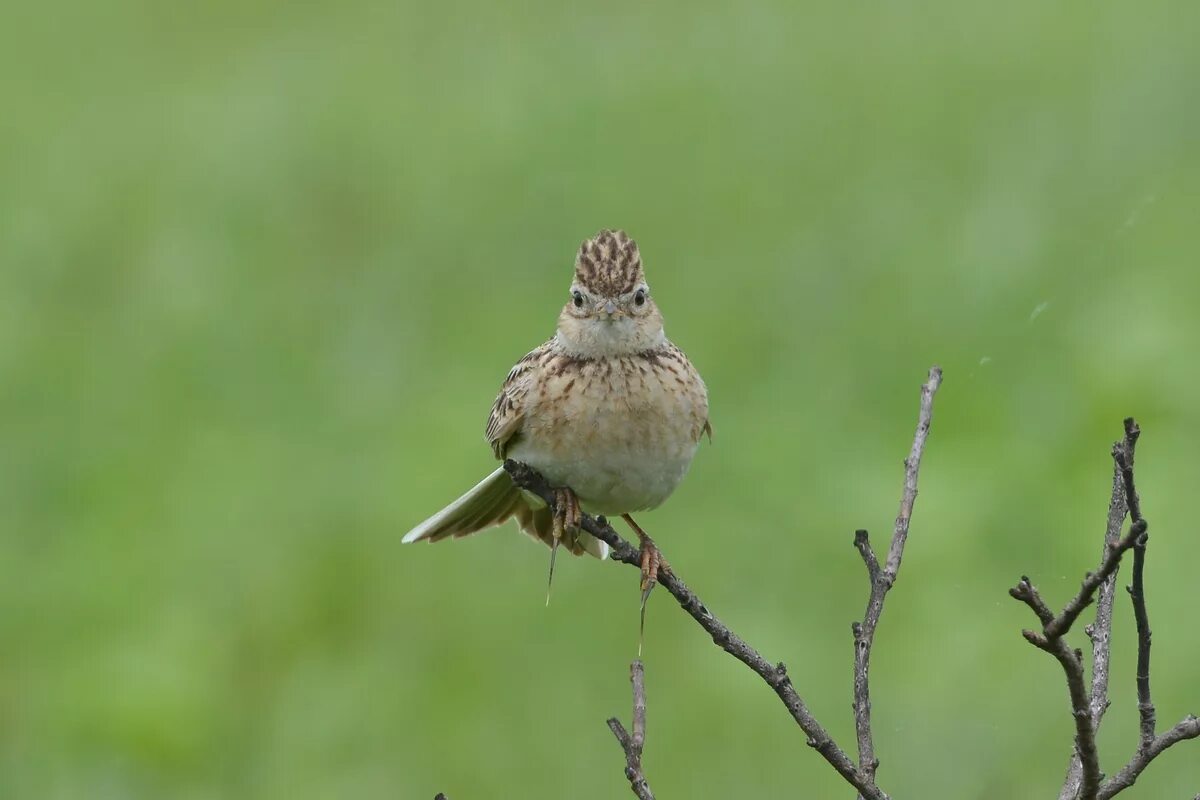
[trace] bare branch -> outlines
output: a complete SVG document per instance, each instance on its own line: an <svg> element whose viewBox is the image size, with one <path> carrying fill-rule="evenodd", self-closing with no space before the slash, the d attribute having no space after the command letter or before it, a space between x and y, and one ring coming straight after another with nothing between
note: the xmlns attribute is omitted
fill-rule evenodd
<svg viewBox="0 0 1200 800"><path fill-rule="evenodd" d="M1131 521L1136 522L1142 519L1140 500L1134 485L1134 458L1136 445L1141 433L1140 428L1133 417L1128 417L1123 422L1125 431L1124 446L1120 448L1114 448L1114 456L1121 471L1127 503Z"/></svg>
<svg viewBox="0 0 1200 800"><path fill-rule="evenodd" d="M869 770L858 768L846 753L832 738L811 712L792 684L783 663L773 664L710 612L697 595L671 570L659 570L659 582L676 600L684 611L710 635L714 643L755 672L778 696L794 720L808 737L807 742L866 800L888 800L888 795L874 783L874 765ZM941 382L941 369L934 367L922 389L921 411L913 446L906 464L905 488L888 558L888 567L882 574L890 589L900 564L917 489L917 478L921 456L929 430L933 396ZM604 518L583 514L581 528L610 546L613 560L641 568L640 552L618 534ZM527 465L510 460L503 464L516 485L538 496L553 508L555 501L554 491L544 477ZM879 615L877 610L872 618L872 632ZM619 723L613 729L619 740L618 727L623 730ZM869 698L865 700L864 707L869 707ZM878 605L882 609L882 593Z"/></svg>
<svg viewBox="0 0 1200 800"><path fill-rule="evenodd" d="M1098 797L1106 800L1133 784L1141 773L1157 756L1178 742L1200 737L1200 720L1191 714L1161 736L1156 736L1156 712L1152 701L1150 685L1150 665L1151 631L1149 626L1144 587L1144 573L1145 557L1148 541L1148 524L1142 514L1134 477L1134 446L1140 434L1140 429L1133 418L1126 418L1125 423L1125 448L1113 450L1121 474L1131 521L1131 536L1135 531L1139 533L1134 551L1133 584L1128 588L1132 599L1138 640L1136 683L1137 688L1140 734L1138 747L1129 762L1102 787Z"/></svg>
<svg viewBox="0 0 1200 800"><path fill-rule="evenodd" d="M1022 576L1017 586L1010 590L1010 595L1026 603L1044 625L1049 625L1054 619L1053 613L1032 584L1028 576Z"/></svg>
<svg viewBox="0 0 1200 800"><path fill-rule="evenodd" d="M934 366L930 370L927 382L922 387L921 405L918 423L910 454L905 463L906 468L904 489L898 515L896 519L886 565L886 573L891 583L896 580L908 534L909 524L918 491L917 484L920 462L931 424L933 397L942 382L942 372L939 366Z"/></svg>
<svg viewBox="0 0 1200 800"><path fill-rule="evenodd" d="M643 773L641 761L645 737L645 719L646 711L643 662L639 659L631 663L631 678L633 697L632 734L628 733L620 721L614 717L607 720L607 724L614 734L626 756L625 774L635 795L641 800L654 800L654 796Z"/></svg>
<svg viewBox="0 0 1200 800"><path fill-rule="evenodd" d="M1094 623L1085 628L1093 649L1091 708L1093 719L1097 729L1109 704L1107 698L1111 644L1112 615L1116 592L1116 579L1119 566L1099 587L1096 606L1096 617ZM1124 495L1124 490L1118 467L1114 463L1113 486L1108 512L1104 544L1106 548L1115 546L1120 540L1122 527L1127 510Z"/></svg>
<svg viewBox="0 0 1200 800"><path fill-rule="evenodd" d="M1128 764L1102 786L1098 794L1099 800L1107 800L1132 785L1147 766L1163 752L1179 742L1200 737L1200 718L1189 715L1176 725L1153 739L1148 747L1140 747Z"/></svg>
<svg viewBox="0 0 1200 800"><path fill-rule="evenodd" d="M1092 646L1092 676L1090 696L1090 707L1094 730L1098 734L1103 717L1109 705L1108 692L1112 621L1118 567L1100 585L1097 596L1095 621L1084 628ZM1104 554L1119 542L1127 509L1123 476L1117 454L1123 447L1132 455L1136 441L1135 437L1132 442L1127 439L1114 443L1112 453L1114 461L1112 483L1104 540ZM1077 751L1072 757L1060 795L1058 800L1071 800L1078 795L1083 770Z"/></svg>
<svg viewBox="0 0 1200 800"><path fill-rule="evenodd" d="M696 621L710 636L714 643L755 672L778 696L791 716L808 737L808 743L846 780L868 800L887 800L888 796L862 776L846 753L838 746L811 712L790 681L784 664L771 664L755 649L711 613L695 593L672 571L659 570L659 582L676 600L684 611ZM582 529L610 545L612 559L641 569L640 552L617 533L606 520L584 513L580 522ZM508 459L503 465L518 486L540 497L552 507L555 500L553 490L542 475L526 465Z"/></svg>
<svg viewBox="0 0 1200 800"><path fill-rule="evenodd" d="M1132 584L1128 589L1132 599L1138 643L1136 681L1140 726L1140 745L1143 749L1149 747L1155 736L1156 724L1156 711L1151 697L1150 676L1150 656L1152 632L1149 625L1144 586L1144 568L1146 549L1144 542L1147 534L1143 534L1142 543L1134 549L1134 560Z"/></svg>
<svg viewBox="0 0 1200 800"><path fill-rule="evenodd" d="M1142 532L1141 528L1135 533L1132 527L1130 532L1114 546L1106 546L1104 557L1098 570L1087 574L1077 595L1069 601L1060 613L1044 623L1043 632L1047 638L1057 638L1066 634L1086 607L1091 604L1093 596L1101 584L1115 572L1124 553L1135 546Z"/></svg>
<svg viewBox="0 0 1200 800"><path fill-rule="evenodd" d="M931 423L933 400L942 380L942 371L936 365L930 370L927 382L922 387L920 408L917 426L909 456L905 461L905 479L899 512L896 518L888 554L886 568L882 568L870 545L868 531L856 531L854 543L866 565L870 587L867 604L863 619L852 624L854 647L853 702L860 772L873 784L879 763L874 750L869 679L871 654L875 631L882 612L886 595L896 581L908 534L910 521L916 497L920 464Z"/></svg>
<svg viewBox="0 0 1200 800"><path fill-rule="evenodd" d="M1139 749L1144 750L1151 746L1155 738L1156 712L1151 697L1150 674L1151 631L1149 626L1144 587L1144 569L1146 552L1149 535L1148 524L1141 513L1140 500L1136 490L1134 478L1134 447L1140 435L1140 429L1133 417L1124 420L1126 447L1114 450L1114 455L1121 473L1131 521L1135 526L1141 525L1142 533L1135 547L1132 584L1128 589L1132 599L1138 642L1136 680L1140 726L1140 740Z"/></svg>
<svg viewBox="0 0 1200 800"><path fill-rule="evenodd" d="M1055 617L1028 578L1024 577L1010 592L1013 597L1028 604L1043 625L1041 632L1023 631L1025 638L1036 646L1055 656L1064 670L1076 729L1075 752L1060 796L1061 800L1077 797L1081 800L1094 800L1100 788L1101 775L1095 738L1099 720L1093 701L1105 704L1107 698L1097 698L1086 688L1082 653L1071 648L1063 638L1103 584L1112 580L1124 553L1141 542L1146 525L1142 519L1135 521L1127 535L1113 543L1107 538L1113 529L1113 503L1110 503L1110 520L1101 564L1098 570L1087 575L1079 592ZM1131 435L1128 420L1125 447L1118 443L1113 450L1118 470L1125 473L1123 462L1125 450L1132 452L1137 436ZM1091 627L1090 636L1102 634L1106 641L1111 628L1111 609L1110 605L1105 628ZM1122 477L1127 501L1132 472L1131 466L1129 478ZM1105 661L1104 684L1107 680L1107 661ZM1114 486L1114 503L1117 490Z"/></svg>
<svg viewBox="0 0 1200 800"><path fill-rule="evenodd" d="M1043 625L1042 632L1022 631L1027 641L1057 657L1065 672L1076 728L1076 750L1060 795L1060 800L1106 800L1131 785L1154 758L1178 742L1200 736L1200 722L1191 715L1161 736L1155 736L1155 711L1150 694L1149 671L1150 633L1144 595L1144 560L1148 537L1148 524L1142 515L1134 481L1134 454L1140 430L1133 418L1125 419L1125 438L1113 446L1115 473L1103 558L1099 570L1086 576L1080 591L1057 616L1053 616L1029 579L1024 577L1009 594L1029 605ZM1129 590L1132 597L1138 634L1138 659L1137 682L1140 724L1140 743L1133 757L1122 770L1102 785L1095 736L1108 702L1107 695L1112 603L1111 586L1121 558L1130 548L1134 550L1133 583ZM1085 690L1082 652L1070 648L1063 638L1084 608L1089 604L1098 588L1102 591L1096 622L1086 628L1093 643L1093 677L1091 693ZM1132 524L1124 538L1118 535L1126 508Z"/></svg>
<svg viewBox="0 0 1200 800"><path fill-rule="evenodd" d="M1075 748L1081 767L1079 798L1093 800L1099 788L1101 777L1093 723L1089 705L1089 698L1085 683L1081 651L1071 649L1062 636L1051 636L1026 629L1022 634L1032 644L1054 656L1062 666L1067 683L1076 730ZM1033 585L1026 576L1009 592L1011 596L1026 603L1041 620L1049 613L1048 608Z"/></svg>
<svg viewBox="0 0 1200 800"><path fill-rule="evenodd" d="M867 566L870 589L867 608L863 622L855 621L851 626L854 644L853 707L859 756L859 769L873 782L879 763L874 751L869 682L870 657L872 648L875 625L879 617L888 585L876 557L871 548L866 530L858 530L854 542Z"/></svg>

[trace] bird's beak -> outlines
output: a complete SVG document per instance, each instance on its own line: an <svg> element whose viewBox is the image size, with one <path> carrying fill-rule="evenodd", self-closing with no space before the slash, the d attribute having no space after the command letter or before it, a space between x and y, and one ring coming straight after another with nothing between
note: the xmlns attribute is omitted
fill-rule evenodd
<svg viewBox="0 0 1200 800"><path fill-rule="evenodd" d="M606 300L601 303L597 304L595 313L600 320L611 323L626 316L626 312L613 300Z"/></svg>

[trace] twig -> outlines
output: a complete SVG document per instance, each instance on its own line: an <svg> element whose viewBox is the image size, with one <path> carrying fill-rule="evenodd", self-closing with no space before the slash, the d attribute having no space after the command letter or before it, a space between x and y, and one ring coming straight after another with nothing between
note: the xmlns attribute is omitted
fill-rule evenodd
<svg viewBox="0 0 1200 800"><path fill-rule="evenodd" d="M1140 434L1140 428L1132 418L1126 418L1125 425L1127 447L1117 457L1132 522L1131 531L1141 529L1134 551L1133 581L1129 589L1134 610L1138 641L1137 669L1136 678L1140 730L1139 745L1128 763L1101 788L1099 798L1106 800L1133 784L1141 773L1159 754L1180 741L1200 737L1200 720L1190 714L1169 730L1156 737L1156 712L1151 698L1150 681L1150 658L1151 638L1144 589L1144 562L1148 539L1148 524L1142 514L1134 479L1134 445Z"/></svg>
<svg viewBox="0 0 1200 800"><path fill-rule="evenodd" d="M1116 593L1116 580L1120 565L1100 586L1097 595L1095 622L1085 628L1093 649L1091 700L1091 712L1097 731L1109 704L1107 696L1111 655L1111 638L1112 616ZM1120 541L1123 522L1127 511L1122 480L1114 463L1113 488L1109 506L1104 543L1105 548L1114 546Z"/></svg>
<svg viewBox="0 0 1200 800"><path fill-rule="evenodd" d="M1134 446L1140 434L1140 429L1133 417L1124 420L1126 447L1114 452L1121 473L1131 521L1136 525L1140 524L1143 532L1134 549L1134 560L1132 584L1128 589L1132 599L1138 643L1136 680L1140 729L1139 750L1147 749L1155 742L1156 712L1151 697L1150 674L1151 631L1149 626L1144 587L1144 565L1149 534L1148 524L1141 513L1140 502L1134 482Z"/></svg>
<svg viewBox="0 0 1200 800"><path fill-rule="evenodd" d="M1094 732L1098 734L1103 717L1109 705L1108 692L1112 621L1118 566L1113 573L1101 583L1097 595L1095 621L1084 628L1092 646L1092 677L1089 703ZM1113 460L1112 486L1104 539L1104 554L1119 542L1127 508L1123 475L1117 454L1124 448L1132 455L1136 438L1132 442L1126 439L1114 443L1112 450ZM1078 752L1074 752L1058 800L1071 800L1078 795L1082 774L1082 767Z"/></svg>
<svg viewBox="0 0 1200 800"><path fill-rule="evenodd" d="M645 717L646 711L643 662L638 659L632 662L630 670L633 696L632 734L628 733L620 721L615 717L608 719L607 723L625 753L626 761L625 774L635 795L641 800L654 800L654 796L643 773L641 761L645 737Z"/></svg>
<svg viewBox="0 0 1200 800"><path fill-rule="evenodd" d="M1144 521L1140 520L1132 525L1128 534L1114 544L1106 541L1102 561L1098 571L1087 574L1079 592L1057 616L1053 615L1028 578L1024 576L1009 594L1030 606L1043 626L1042 632L1022 631L1025 638L1036 646L1055 656L1064 670L1076 729L1075 756L1079 762L1078 774L1071 766L1061 797L1077 797L1081 800L1094 800L1100 788L1101 775L1095 737L1098 720L1093 714L1092 697L1085 685L1082 653L1071 648L1063 638L1082 612L1091 603L1096 590L1115 574L1124 553L1138 544L1144 531ZM1069 793L1077 785L1077 791Z"/></svg>
<svg viewBox="0 0 1200 800"><path fill-rule="evenodd" d="M710 612L701 600L673 571L659 571L659 582L676 600L684 611L706 631L717 645L755 672L777 694L792 717L808 737L808 742L836 771L869 800L887 800L887 795L863 777L850 759L808 709L790 681L784 663L772 664ZM581 520L582 529L608 544L611 549L609 558L641 569L640 552L617 533L606 520L584 513ZM555 493L543 476L524 464L509 460L504 465L516 485L540 497L552 507Z"/></svg>
<svg viewBox="0 0 1200 800"><path fill-rule="evenodd" d="M1082 800L1091 800L1096 797L1101 778L1095 739L1095 729L1090 704L1091 699L1086 688L1081 652L1070 648L1063 637L1079 614L1091 602L1093 594L1101 583L1115 572L1123 553L1134 547L1141 536L1143 523L1132 525L1129 533L1114 546L1106 546L1104 559L1098 571L1087 576L1078 595L1072 599L1058 616L1054 616L1026 575L1010 592L1011 596L1028 604L1043 625L1041 633L1025 629L1022 633L1029 642L1055 656L1062 666L1066 677L1076 729L1075 744L1081 767L1078 796Z"/></svg>
<svg viewBox="0 0 1200 800"><path fill-rule="evenodd" d="M863 620L852 624L855 653L854 664L853 705L859 758L859 770L873 784L879 763L874 750L869 682L870 660L875 631L883 608L886 595L896 581L908 534L910 521L916 497L920 464L931 423L933 399L941 383L942 371L936 366L930 370L927 382L922 387L919 418L909 456L905 461L905 479L899 512L896 518L885 569L881 566L870 545L868 531L856 531L854 541L867 569L870 591Z"/></svg>
<svg viewBox="0 0 1200 800"><path fill-rule="evenodd" d="M1043 619L1044 626L1043 633L1047 638L1059 638L1067 633L1085 608L1091 604L1093 596L1101 584L1115 572L1124 553L1135 546L1138 538L1141 534L1141 528L1134 536L1132 527L1130 532L1114 546L1106 546L1105 555L1098 570L1087 574L1077 595L1070 601L1057 616L1052 616L1048 621Z"/></svg>
<svg viewBox="0 0 1200 800"><path fill-rule="evenodd" d="M921 405L917 427L909 457L905 461L905 483L899 513L895 522L885 573L891 584L896 580L908 534L909 524L918 491L917 484L920 462L931 424L933 397L942 382L942 370L937 365L930 369L927 382L922 386Z"/></svg>
<svg viewBox="0 0 1200 800"><path fill-rule="evenodd" d="M1115 775L1103 784L1097 796L1101 800L1107 800L1132 785L1147 766L1163 752L1179 742L1200 737L1200 719L1192 715L1188 715L1180 722L1162 734L1155 737L1147 747L1139 747L1130 761Z"/></svg>
<svg viewBox="0 0 1200 800"><path fill-rule="evenodd" d="M1063 668L1067 683L1076 730L1075 751L1080 760L1081 768L1079 797L1083 800L1094 800L1100 785L1101 776L1095 738L1095 728L1092 721L1082 662L1082 652L1071 649L1061 635L1050 636L1030 630L1023 630L1023 634L1027 641L1054 656ZM1026 603L1044 623L1046 628L1054 621L1053 617L1046 621L1049 610L1028 577L1023 576L1021 580L1010 592L1013 597Z"/></svg>
<svg viewBox="0 0 1200 800"><path fill-rule="evenodd" d="M1009 593L1029 605L1043 626L1041 632L1023 631L1026 640L1055 656L1064 669L1076 728L1075 754L1059 799L1106 800L1133 784L1142 771L1162 752L1182 740L1200 737L1200 721L1190 715L1162 736L1155 736L1155 713L1150 694L1149 677L1150 632L1145 606L1143 574L1148 525L1142 514L1134 482L1134 453L1140 431L1133 418L1125 419L1125 439L1113 446L1117 477L1114 482L1104 554L1099 570L1086 576L1079 593L1055 617L1026 576ZM1123 554L1133 548L1135 555L1133 584L1130 588L1138 631L1138 666L1137 681L1141 735L1138 748L1129 763L1103 785L1094 737L1107 704L1107 691L1112 598L1102 595L1095 623L1086 630L1093 643L1093 682L1090 694L1085 688L1082 651L1072 650L1063 638L1084 608L1091 603L1096 590L1112 582ZM1128 534L1113 541L1124 516L1121 506L1127 507L1131 523Z"/></svg>
<svg viewBox="0 0 1200 800"><path fill-rule="evenodd" d="M875 784L873 778L860 770L809 710L792 683L783 663L773 664L716 617L674 571L660 570L659 582L676 600L684 611L710 635L714 643L755 672L778 696L791 716L807 736L807 744L814 749L866 800L888 800L888 795ZM898 569L916 492L916 472L929 428L928 411L941 378L941 370L935 366L922 390L922 410L913 449L907 462L905 491L896 525L900 538L898 545L894 533L893 546L888 559L889 569ZM641 569L640 552L617 534L604 518L583 514L580 528L610 545L610 558ZM503 464L516 485L538 496L551 507L555 501L553 487L536 471L524 464L509 460Z"/></svg>
<svg viewBox="0 0 1200 800"><path fill-rule="evenodd" d="M855 621L851 626L854 643L853 703L860 770L873 780L879 763L874 753L871 719L871 707L869 685L870 658L875 626L882 608L887 586L882 569L871 547L867 530L860 530L855 533L854 545L860 552L867 570L870 589L867 608L863 622Z"/></svg>

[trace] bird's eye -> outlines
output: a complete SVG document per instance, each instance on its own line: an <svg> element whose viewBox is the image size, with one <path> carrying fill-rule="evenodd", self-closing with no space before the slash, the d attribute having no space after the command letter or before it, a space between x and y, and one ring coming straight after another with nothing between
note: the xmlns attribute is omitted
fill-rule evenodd
<svg viewBox="0 0 1200 800"><path fill-rule="evenodd" d="M577 308L582 308L584 304L584 299L582 293L577 290L572 293L573 305Z"/></svg>
<svg viewBox="0 0 1200 800"><path fill-rule="evenodd" d="M635 304L640 307L644 305L646 301L646 293L644 289L640 289L635 293L634 300Z"/></svg>

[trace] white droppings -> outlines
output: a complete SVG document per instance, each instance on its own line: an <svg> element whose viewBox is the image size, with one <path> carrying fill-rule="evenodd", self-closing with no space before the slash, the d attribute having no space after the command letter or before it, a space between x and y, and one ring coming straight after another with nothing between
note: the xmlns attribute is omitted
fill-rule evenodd
<svg viewBox="0 0 1200 800"><path fill-rule="evenodd" d="M1036 306L1030 314L1029 321L1032 322L1045 311L1046 311L1050 304L1049 301L1043 301Z"/></svg>
<svg viewBox="0 0 1200 800"><path fill-rule="evenodd" d="M989 364L992 360L992 358L988 356L982 356L979 361L979 365L982 366Z"/></svg>

